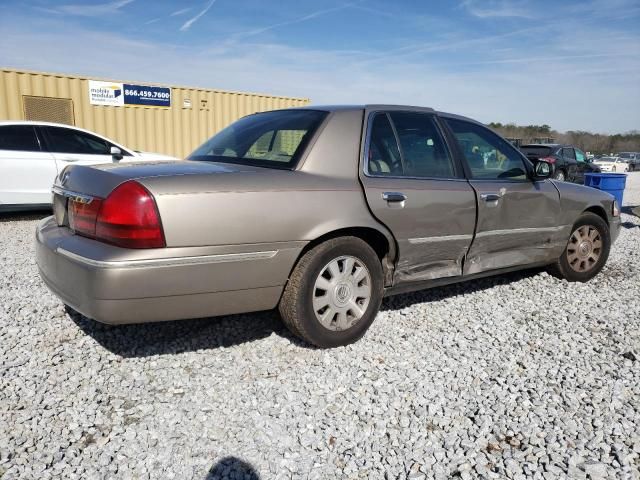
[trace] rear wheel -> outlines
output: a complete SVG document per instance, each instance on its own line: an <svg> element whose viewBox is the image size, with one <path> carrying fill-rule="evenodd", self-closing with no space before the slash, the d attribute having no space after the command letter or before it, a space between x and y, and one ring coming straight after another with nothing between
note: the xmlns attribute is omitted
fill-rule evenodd
<svg viewBox="0 0 640 480"><path fill-rule="evenodd" d="M599 216L590 212L585 212L579 218L574 227L566 248L556 263L552 267L552 273L571 281L587 282L601 271L607 260L611 244L608 224Z"/></svg>
<svg viewBox="0 0 640 480"><path fill-rule="evenodd" d="M383 289L383 275L381 263L375 251L364 241L356 237L341 237L326 241L307 252L296 265L283 294L279 307L284 322L293 333L311 344L326 348L350 344L362 337L373 321L381 304Z"/></svg>
<svg viewBox="0 0 640 480"><path fill-rule="evenodd" d="M564 171L559 169L559 170L556 171L553 178L556 180L560 181L564 181L566 180L566 176Z"/></svg>

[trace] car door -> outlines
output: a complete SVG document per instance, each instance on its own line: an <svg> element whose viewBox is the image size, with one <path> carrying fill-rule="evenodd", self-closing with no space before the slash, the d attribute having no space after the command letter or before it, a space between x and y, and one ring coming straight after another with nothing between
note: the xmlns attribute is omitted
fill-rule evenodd
<svg viewBox="0 0 640 480"><path fill-rule="evenodd" d="M586 155L581 149L574 148L577 165L577 170L575 178L575 182L580 184L584 184L584 177L585 173L589 173L593 171L593 170L587 160Z"/></svg>
<svg viewBox="0 0 640 480"><path fill-rule="evenodd" d="M0 126L0 207L8 205L26 205L51 204L52 200L51 189L57 174L56 164L52 155L42 150L40 140L33 125L23 124L21 125L6 125Z"/></svg>
<svg viewBox="0 0 640 480"><path fill-rule="evenodd" d="M398 259L394 275L394 285L409 282L461 275L463 259L471 243L475 222L476 204L473 190L463 177L462 166L451 156L433 111L407 111L400 110L378 111L366 110L367 128L360 177L368 203L374 216L392 231L398 243Z"/></svg>
<svg viewBox="0 0 640 480"><path fill-rule="evenodd" d="M100 137L78 130L70 128L53 126L43 126L39 128L43 133L47 148L54 155L59 170L70 164L90 165L113 162L114 158L111 154L111 148L113 144ZM126 155L128 152L121 152Z"/></svg>
<svg viewBox="0 0 640 480"><path fill-rule="evenodd" d="M457 141L458 154L462 156L470 184L477 194L478 216L475 235L464 265L464 274L469 275L491 270L551 261L559 256L566 243L570 226L559 226L559 193L551 181L530 181L531 164L511 144L484 126L474 122L448 116L444 121Z"/></svg>
<svg viewBox="0 0 640 480"><path fill-rule="evenodd" d="M575 153L573 148L569 147L562 147L562 155L564 159L566 167L567 172L567 176L566 180L572 182L578 182L578 178L579 176L577 162Z"/></svg>

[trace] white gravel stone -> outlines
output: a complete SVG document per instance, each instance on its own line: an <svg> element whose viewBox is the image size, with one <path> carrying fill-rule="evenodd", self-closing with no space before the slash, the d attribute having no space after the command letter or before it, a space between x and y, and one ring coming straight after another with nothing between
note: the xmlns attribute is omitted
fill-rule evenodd
<svg viewBox="0 0 640 480"><path fill-rule="evenodd" d="M151 479L278 478L528 478L640 478L640 219L624 209L622 232L602 273L588 284L567 283L536 270L389 298L367 335L355 345L326 351L310 348L289 335L274 312L141 326L108 327L66 312L60 301L45 288L38 274L34 256L34 230L40 215L5 215L0 218L0 473L1 480L54 478L58 479L119 478ZM625 195L626 207L640 205L640 173L631 173Z"/></svg>

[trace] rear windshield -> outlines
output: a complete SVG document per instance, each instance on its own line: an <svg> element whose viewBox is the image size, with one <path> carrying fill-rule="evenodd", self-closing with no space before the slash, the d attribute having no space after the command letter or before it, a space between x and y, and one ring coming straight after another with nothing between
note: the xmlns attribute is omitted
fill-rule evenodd
<svg viewBox="0 0 640 480"><path fill-rule="evenodd" d="M272 168L290 169L295 167L308 142L328 113L314 110L284 110L256 114L245 117L237 121L214 136L194 151L187 159L191 160L223 162Z"/></svg>
<svg viewBox="0 0 640 480"><path fill-rule="evenodd" d="M521 146L520 149L527 157L543 157L551 155L553 152L553 147L537 146Z"/></svg>

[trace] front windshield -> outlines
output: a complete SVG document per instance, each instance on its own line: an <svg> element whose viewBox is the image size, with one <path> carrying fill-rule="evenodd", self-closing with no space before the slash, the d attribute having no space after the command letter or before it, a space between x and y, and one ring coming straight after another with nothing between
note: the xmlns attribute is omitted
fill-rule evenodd
<svg viewBox="0 0 640 480"><path fill-rule="evenodd" d="M303 109L301 110L286 110L266 112L247 116L239 120L215 135L194 151L187 159L191 160L223 162L273 168L282 168L289 169L294 168L309 140L327 115L327 112Z"/></svg>

